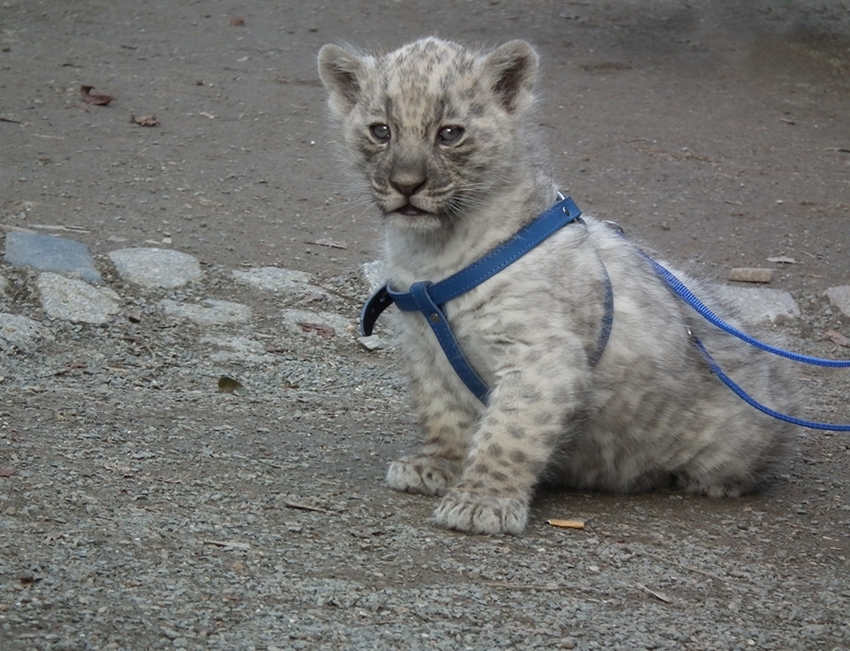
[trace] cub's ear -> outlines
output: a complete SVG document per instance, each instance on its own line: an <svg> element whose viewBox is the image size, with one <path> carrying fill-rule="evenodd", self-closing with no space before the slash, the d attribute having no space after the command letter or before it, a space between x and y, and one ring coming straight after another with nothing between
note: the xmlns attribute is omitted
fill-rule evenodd
<svg viewBox="0 0 850 651"><path fill-rule="evenodd" d="M495 49L487 56L484 66L485 74L489 77L492 89L504 109L509 113L524 112L533 102L532 92L539 65L539 57L530 44L521 40L512 40Z"/></svg>
<svg viewBox="0 0 850 651"><path fill-rule="evenodd" d="M329 94L329 104L332 111L337 117L343 118L348 115L358 100L361 88L360 83L360 78L365 66L365 59L350 51L337 45L327 44L320 49L318 56L318 69L320 78Z"/></svg>

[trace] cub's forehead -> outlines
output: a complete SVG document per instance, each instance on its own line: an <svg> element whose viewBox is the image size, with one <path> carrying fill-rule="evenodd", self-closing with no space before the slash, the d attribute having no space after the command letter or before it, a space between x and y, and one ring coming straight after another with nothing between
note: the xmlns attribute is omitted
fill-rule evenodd
<svg viewBox="0 0 850 651"><path fill-rule="evenodd" d="M378 59L376 69L381 79L381 90L383 95L399 100L419 97L443 98L452 94L455 99L462 99L457 95L471 92L478 83L480 76L479 54L458 44L432 38L417 41L384 55Z"/></svg>

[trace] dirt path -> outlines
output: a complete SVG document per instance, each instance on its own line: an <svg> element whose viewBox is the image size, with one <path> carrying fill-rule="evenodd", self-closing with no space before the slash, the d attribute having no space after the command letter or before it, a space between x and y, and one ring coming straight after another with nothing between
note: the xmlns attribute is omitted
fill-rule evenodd
<svg viewBox="0 0 850 651"><path fill-rule="evenodd" d="M270 265L308 271L330 296L317 306L354 319L365 290L356 270L378 254L377 223L337 164L315 69L315 52L328 41L392 45L427 33L487 43L518 37L534 41L543 58L540 115L564 187L584 210L618 222L660 252L722 279L732 266L775 266L773 286L791 291L805 315L779 328L805 353L848 357L823 336L830 327L850 336L850 324L821 295L826 287L850 284L850 12L847 3L625 1L608 4L534 1L279 3L9 0L0 4L0 227L59 233L87 244L126 310L105 329L46 320L29 273L0 265L9 282L0 310L42 321L55 339L31 354L0 353L0 471L0 545L0 646L4 649L553 649L850 649L850 539L850 437L800 431L800 456L765 492L735 502L685 499L673 493L628 497L544 493L535 503L530 529L523 538L476 538L440 531L428 523L432 500L392 493L381 485L386 463L417 440L391 353L364 351L348 332L332 337L280 328L280 308L305 306L233 282L232 270ZM171 291L139 290L111 274L106 252L132 246L160 246L192 253L204 265L204 281ZM208 298L238 301L253 309L250 322L210 329L169 317L155 307L161 299L198 302ZM850 421L848 373L805 372L815 418ZM544 523L550 517L587 519L584 532L557 531ZM214 381L224 373L245 384L248 395L219 394ZM81 103L80 85L117 97L106 107ZM131 123L131 115L157 117L154 128ZM794 265L769 263L778 255L795 259Z"/></svg>

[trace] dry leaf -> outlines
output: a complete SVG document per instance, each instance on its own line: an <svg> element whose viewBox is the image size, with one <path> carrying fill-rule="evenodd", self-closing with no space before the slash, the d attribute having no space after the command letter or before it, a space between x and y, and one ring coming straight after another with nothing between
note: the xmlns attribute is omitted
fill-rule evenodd
<svg viewBox="0 0 850 651"><path fill-rule="evenodd" d="M230 26L245 26L245 19L242 17L238 17L238 16L230 19L230 23L229 21Z"/></svg>
<svg viewBox="0 0 850 651"><path fill-rule="evenodd" d="M82 101L89 104L98 105L107 105L116 99L115 97L104 94L92 94L91 92L95 87L87 85L82 85L80 89L81 97Z"/></svg>
<svg viewBox="0 0 850 651"><path fill-rule="evenodd" d="M735 268L730 270L728 276L728 280L740 282L763 283L769 283L773 275L773 269L761 268L748 268Z"/></svg>
<svg viewBox="0 0 850 651"><path fill-rule="evenodd" d="M585 522L581 520L548 519L546 523L554 527L563 528L576 529L583 530L585 527Z"/></svg>
<svg viewBox="0 0 850 651"><path fill-rule="evenodd" d="M218 391L224 393L234 393L232 394L240 395L247 392L243 385L237 381L227 376L221 376L218 381Z"/></svg>
<svg viewBox="0 0 850 651"><path fill-rule="evenodd" d="M140 126L148 127L152 127L158 125L158 121L154 115L142 116L138 117L131 113L131 122Z"/></svg>
<svg viewBox="0 0 850 651"><path fill-rule="evenodd" d="M826 336L831 342L839 346L846 347L850 348L850 339L838 331L830 329L825 332Z"/></svg>
<svg viewBox="0 0 850 651"><path fill-rule="evenodd" d="M315 332L325 339L333 338L336 334L335 328L324 324L301 322L297 322L297 326L298 324L304 332Z"/></svg>
<svg viewBox="0 0 850 651"><path fill-rule="evenodd" d="M0 477L9 477L15 474L16 473L16 469L10 468L0 468Z"/></svg>
<svg viewBox="0 0 850 651"><path fill-rule="evenodd" d="M797 264L796 259L790 257L784 256L778 256L776 257L768 257L767 261L774 263L789 264Z"/></svg>

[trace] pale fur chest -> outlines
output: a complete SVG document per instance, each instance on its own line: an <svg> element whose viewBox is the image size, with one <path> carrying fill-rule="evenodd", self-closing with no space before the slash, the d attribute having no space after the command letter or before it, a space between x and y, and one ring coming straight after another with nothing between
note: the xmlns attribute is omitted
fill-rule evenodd
<svg viewBox="0 0 850 651"><path fill-rule="evenodd" d="M581 358L595 345L598 324L602 317L602 290L595 273L600 263L592 247L587 245L585 227L578 223L566 227L491 278L449 302L444 309L454 333L471 364L489 385L494 385L505 368L516 366L518 351L545 351L575 336L587 345L571 344L579 367ZM428 255L422 251L388 251L390 285L395 289L403 291L416 281L439 281L467 266L506 238L500 236L477 247L460 241L442 250L440 256ZM418 359L434 366L434 372L455 376L425 317L419 311L400 314L403 342L409 362Z"/></svg>

